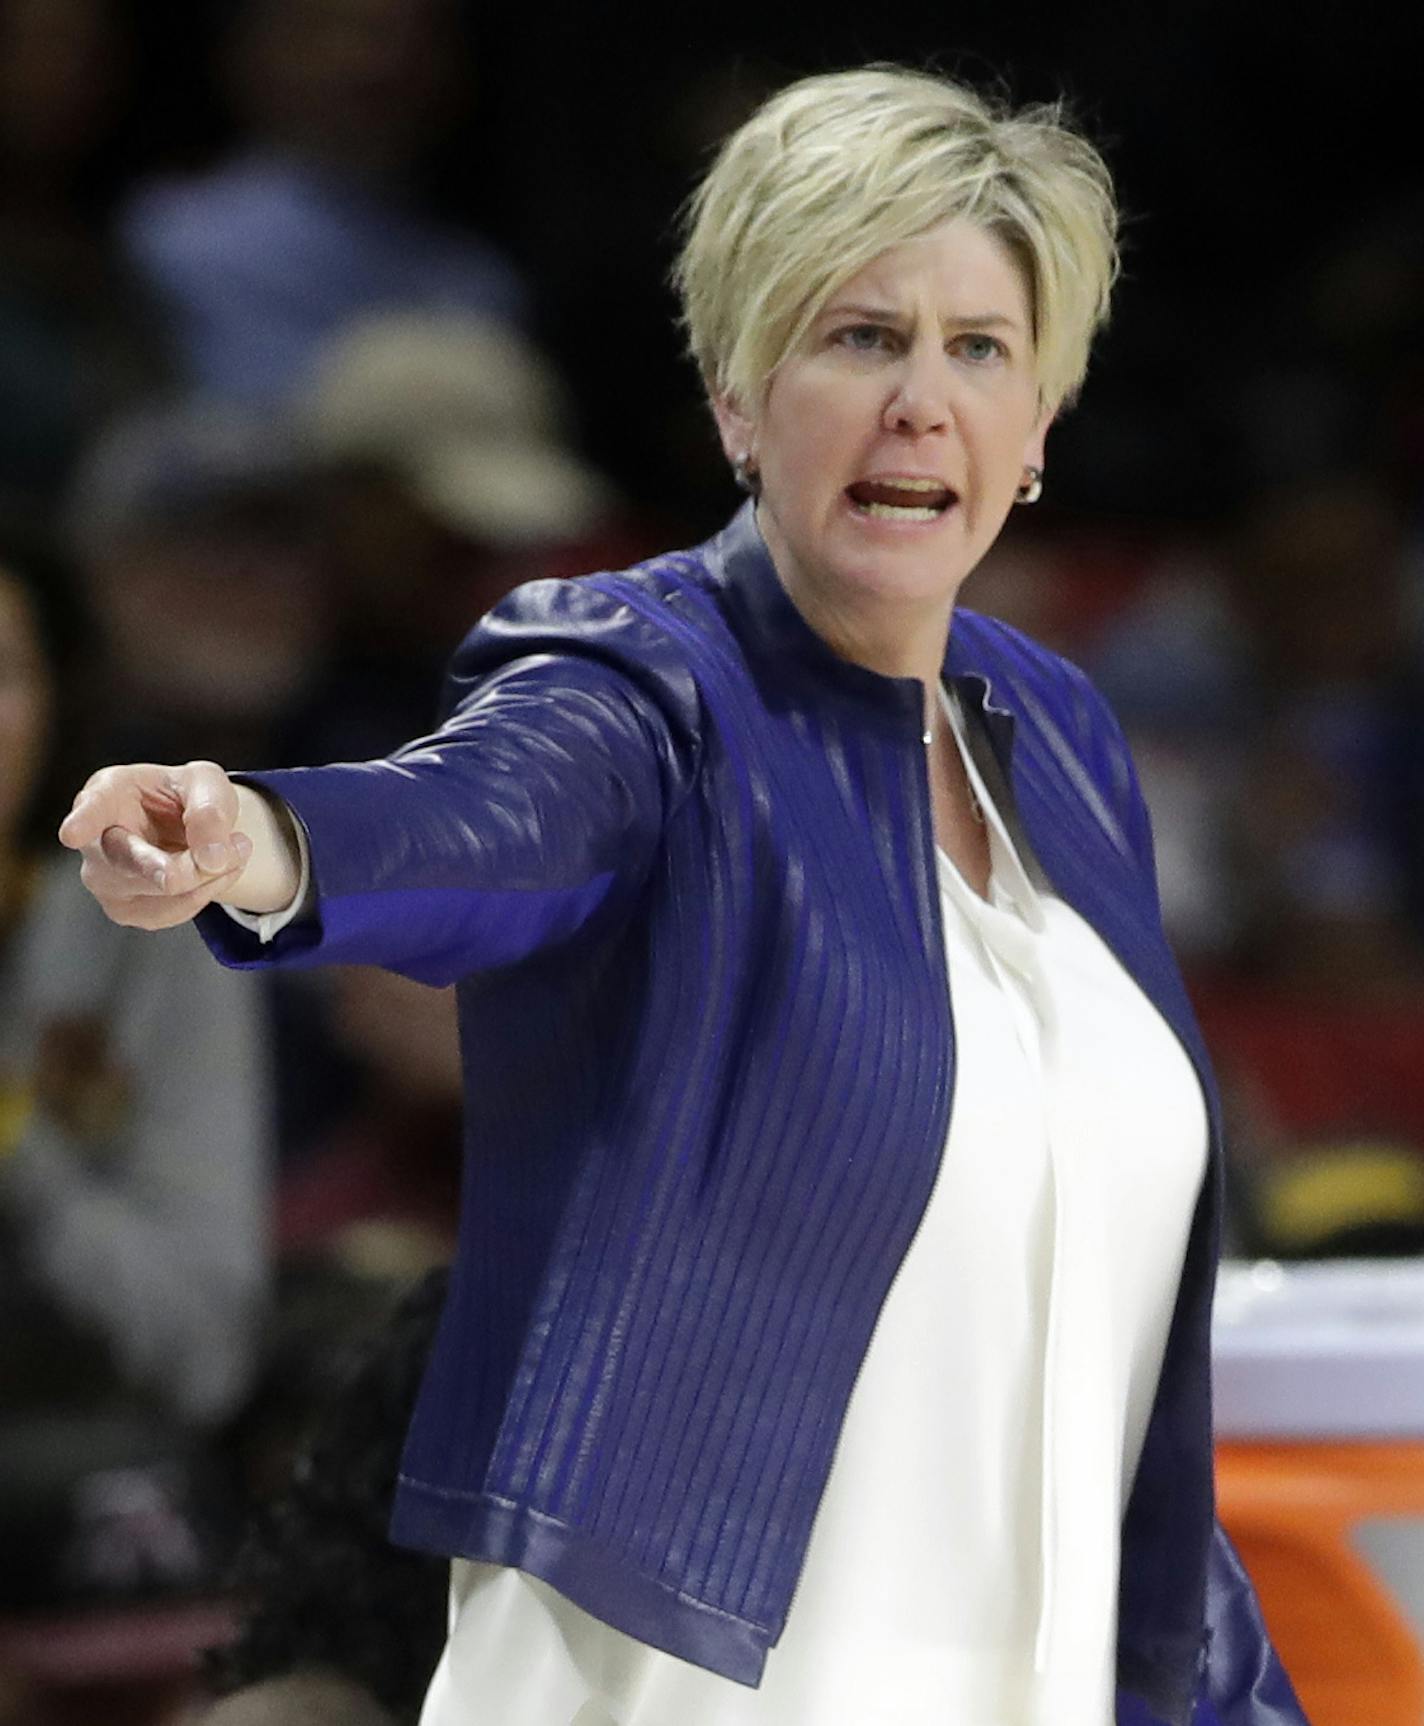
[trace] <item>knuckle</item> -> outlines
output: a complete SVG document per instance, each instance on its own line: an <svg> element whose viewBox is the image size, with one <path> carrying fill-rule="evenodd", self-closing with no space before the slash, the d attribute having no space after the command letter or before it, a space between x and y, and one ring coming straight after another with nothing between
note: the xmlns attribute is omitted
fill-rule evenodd
<svg viewBox="0 0 1424 1726"><path fill-rule="evenodd" d="M141 769L130 766L111 766L98 769L86 782L76 802L100 803L141 780Z"/></svg>
<svg viewBox="0 0 1424 1726"><path fill-rule="evenodd" d="M187 763L184 770L187 780L190 808L225 808L234 798L234 788L225 770L214 761L200 760Z"/></svg>

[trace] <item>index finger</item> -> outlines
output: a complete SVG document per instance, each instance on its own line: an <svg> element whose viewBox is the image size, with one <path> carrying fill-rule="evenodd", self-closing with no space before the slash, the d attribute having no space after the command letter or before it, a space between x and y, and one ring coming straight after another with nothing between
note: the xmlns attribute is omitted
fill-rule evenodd
<svg viewBox="0 0 1424 1726"><path fill-rule="evenodd" d="M145 795L161 795L167 783L167 769L146 763L104 768L91 775L76 797L58 832L59 840L67 847L78 850L96 845L105 831L112 826L135 828L142 824L143 799Z"/></svg>

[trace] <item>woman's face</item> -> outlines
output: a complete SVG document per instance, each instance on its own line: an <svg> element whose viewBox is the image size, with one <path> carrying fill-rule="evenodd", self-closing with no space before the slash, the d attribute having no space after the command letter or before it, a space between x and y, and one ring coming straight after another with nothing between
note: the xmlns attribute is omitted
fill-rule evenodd
<svg viewBox="0 0 1424 1726"><path fill-rule="evenodd" d="M1048 415L1041 407L1035 371L1030 300L1022 272L1002 241L968 221L956 220L886 251L842 286L776 373L759 411L748 416L724 400L715 407L728 457L748 453L761 478L758 519L787 590L824 617L899 606L906 616L947 616L958 588L998 535L1028 464L1041 468Z"/></svg>
<svg viewBox="0 0 1424 1726"><path fill-rule="evenodd" d="M44 761L50 709L50 680L28 600L20 587L8 577L0 565L0 845L10 844L23 817Z"/></svg>

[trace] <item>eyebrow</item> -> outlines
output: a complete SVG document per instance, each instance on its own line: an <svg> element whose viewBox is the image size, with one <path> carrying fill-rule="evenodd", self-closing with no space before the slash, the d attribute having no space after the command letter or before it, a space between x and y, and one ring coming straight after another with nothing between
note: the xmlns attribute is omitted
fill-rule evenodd
<svg viewBox="0 0 1424 1726"><path fill-rule="evenodd" d="M863 318L868 321L898 325L906 321L903 314L887 307L864 304L836 302L827 307L823 316L851 316ZM977 314L957 314L942 321L946 324L962 327L987 328L1005 328L1022 332L1024 327L1018 320L1002 313L986 312Z"/></svg>

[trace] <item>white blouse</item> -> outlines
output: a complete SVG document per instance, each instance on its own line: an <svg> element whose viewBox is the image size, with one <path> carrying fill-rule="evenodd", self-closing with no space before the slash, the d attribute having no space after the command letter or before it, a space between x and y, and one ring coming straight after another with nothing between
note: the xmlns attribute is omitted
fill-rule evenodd
<svg viewBox="0 0 1424 1726"><path fill-rule="evenodd" d="M884 1307L850 1404L787 1626L754 1690L642 1644L582 1611L540 1580L506 1568L457 1560L452 1569L451 1635L428 1695L420 1726L740 1726L1113 1726L1119 1529L1150 1412L1206 1155L1207 1121L1198 1079L1179 1042L1094 931L1052 892L990 796L953 703L945 704L988 827L992 873L986 902L941 852L938 871L957 1048L952 1120L937 1187Z"/></svg>

